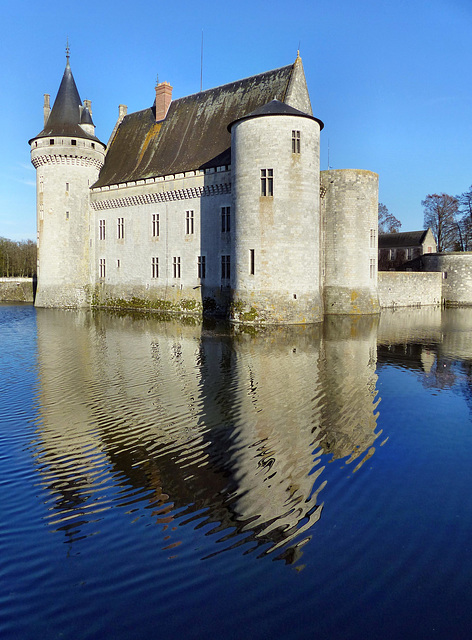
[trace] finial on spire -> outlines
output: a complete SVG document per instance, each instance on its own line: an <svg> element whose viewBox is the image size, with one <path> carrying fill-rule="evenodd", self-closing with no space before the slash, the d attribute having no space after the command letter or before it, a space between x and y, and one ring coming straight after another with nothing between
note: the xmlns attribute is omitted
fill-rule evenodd
<svg viewBox="0 0 472 640"><path fill-rule="evenodd" d="M68 43L68 38L67 36L66 47L66 55L67 65L69 65L70 52L69 41Z"/></svg>

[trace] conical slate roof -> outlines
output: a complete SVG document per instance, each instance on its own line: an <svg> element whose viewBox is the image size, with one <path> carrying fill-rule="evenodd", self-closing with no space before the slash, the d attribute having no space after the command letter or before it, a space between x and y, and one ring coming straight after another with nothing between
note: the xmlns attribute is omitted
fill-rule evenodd
<svg viewBox="0 0 472 640"><path fill-rule="evenodd" d="M274 99L269 102L257 108L250 113L232 122L228 126L228 131L231 131L231 127L238 121L269 115L293 115L308 118L317 121L320 125L320 130L324 128L324 123L310 114L301 111L277 99Z"/></svg>
<svg viewBox="0 0 472 640"><path fill-rule="evenodd" d="M65 136L89 139L100 142L100 140L93 135L86 133L79 123L93 124L90 114L87 108L88 117L86 113L82 120L82 103L75 82L68 59L59 89L52 109L44 129L36 136L32 140L39 138L57 136Z"/></svg>

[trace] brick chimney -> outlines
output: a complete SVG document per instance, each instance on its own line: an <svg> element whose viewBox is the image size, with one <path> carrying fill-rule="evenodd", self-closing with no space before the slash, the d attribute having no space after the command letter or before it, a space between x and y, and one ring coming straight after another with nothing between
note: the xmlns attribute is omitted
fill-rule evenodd
<svg viewBox="0 0 472 640"><path fill-rule="evenodd" d="M163 120L166 116L172 99L172 86L167 82L163 82L157 84L155 88L156 92L156 99L155 103L156 115L156 122Z"/></svg>

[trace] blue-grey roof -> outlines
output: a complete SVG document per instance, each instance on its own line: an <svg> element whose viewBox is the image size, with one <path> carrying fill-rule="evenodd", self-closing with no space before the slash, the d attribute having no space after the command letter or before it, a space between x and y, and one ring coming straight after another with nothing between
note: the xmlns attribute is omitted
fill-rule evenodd
<svg viewBox="0 0 472 640"><path fill-rule="evenodd" d="M301 117L305 117L317 121L320 125L320 130L324 128L324 123L320 120L309 114L303 112L277 99L274 99L269 102L257 108L250 113L232 122L228 126L228 130L230 131L232 126L237 122L258 117L272 115L282 116L289 115L293 115Z"/></svg>
<svg viewBox="0 0 472 640"><path fill-rule="evenodd" d="M93 135L87 133L80 127L81 119L81 111L82 103L74 79L68 59L60 86L52 109L43 130L31 140L38 138L58 136L64 136L89 139L100 142L100 140ZM89 122L82 122L88 124L93 124L89 111Z"/></svg>

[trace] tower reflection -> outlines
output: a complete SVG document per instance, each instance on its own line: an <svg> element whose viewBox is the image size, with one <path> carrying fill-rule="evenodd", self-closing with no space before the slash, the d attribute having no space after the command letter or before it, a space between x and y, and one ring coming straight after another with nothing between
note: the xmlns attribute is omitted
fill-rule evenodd
<svg viewBox="0 0 472 640"><path fill-rule="evenodd" d="M275 328L253 333L225 326L185 323L181 321L129 315L38 309L38 424L34 452L41 481L51 497L50 523L72 540L95 533L100 513L113 508L122 510L122 519L150 518L162 527L164 544L176 548L182 540L178 525L202 526L209 523L218 545L215 552L239 545L292 562L323 511L319 495L326 481L326 462L345 458L355 472L374 451L376 437L376 357L377 321L375 317L330 319L322 325Z"/></svg>

